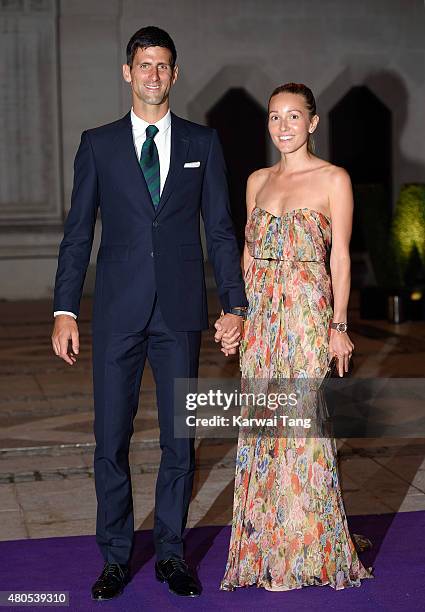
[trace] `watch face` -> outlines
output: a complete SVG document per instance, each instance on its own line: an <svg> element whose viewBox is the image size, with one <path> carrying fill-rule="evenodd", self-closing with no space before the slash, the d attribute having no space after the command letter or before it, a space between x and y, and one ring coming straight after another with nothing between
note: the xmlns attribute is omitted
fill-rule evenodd
<svg viewBox="0 0 425 612"><path fill-rule="evenodd" d="M345 323L338 323L337 326L337 330L340 332L345 332L347 329L347 324Z"/></svg>

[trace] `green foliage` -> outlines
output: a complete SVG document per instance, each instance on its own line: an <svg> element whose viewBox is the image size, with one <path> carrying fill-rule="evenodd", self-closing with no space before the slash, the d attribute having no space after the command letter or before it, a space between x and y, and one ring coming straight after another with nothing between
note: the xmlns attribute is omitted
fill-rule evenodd
<svg viewBox="0 0 425 612"><path fill-rule="evenodd" d="M425 280L425 184L403 184L396 206L394 214L392 219L384 188L380 184L357 185L354 191L356 208L358 209L364 241L371 260L376 280L378 286L386 289L409 288L424 284Z"/></svg>

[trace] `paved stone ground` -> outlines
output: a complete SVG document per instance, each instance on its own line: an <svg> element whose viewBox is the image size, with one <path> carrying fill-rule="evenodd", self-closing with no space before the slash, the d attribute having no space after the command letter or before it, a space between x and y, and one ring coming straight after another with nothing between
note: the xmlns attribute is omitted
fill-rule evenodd
<svg viewBox="0 0 425 612"><path fill-rule="evenodd" d="M91 302L87 298L83 302L80 319L81 349L78 365L70 367L56 358L51 351L51 303L47 301L0 303L0 540L95 533L95 500L92 461L93 454L90 325ZM425 439L339 439L340 463L345 504L348 514L363 514L425 509ZM408 323L396 326L380 321L359 320L355 292L350 308L351 336L355 345L355 376L421 377L425 376L425 323ZM197 445L197 468L188 526L224 524L230 521L232 506L235 442L231 440L203 440ZM153 495L159 458L157 422L152 374L148 367L143 378L139 411L136 419L131 454L136 523L137 528L151 528L153 518ZM226 360L213 341L212 328L203 335L200 377L238 377L238 358ZM211 323L219 309L215 296L210 295Z"/></svg>

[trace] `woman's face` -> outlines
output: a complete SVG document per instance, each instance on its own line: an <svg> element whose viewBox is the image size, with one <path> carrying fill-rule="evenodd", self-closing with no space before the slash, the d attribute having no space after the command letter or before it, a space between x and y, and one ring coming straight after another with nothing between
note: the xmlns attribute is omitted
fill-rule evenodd
<svg viewBox="0 0 425 612"><path fill-rule="evenodd" d="M284 92L276 95L270 100L269 110L268 129L273 142L277 149L282 153L292 153L307 144L309 134L314 132L317 126L319 119L317 115L310 119L309 112L303 95Z"/></svg>

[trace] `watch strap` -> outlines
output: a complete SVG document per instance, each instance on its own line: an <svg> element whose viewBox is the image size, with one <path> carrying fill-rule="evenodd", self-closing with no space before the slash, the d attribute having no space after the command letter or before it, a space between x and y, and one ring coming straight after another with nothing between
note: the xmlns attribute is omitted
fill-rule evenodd
<svg viewBox="0 0 425 612"><path fill-rule="evenodd" d="M346 322L331 322L330 326L332 330L333 329L334 329L340 333L344 333L346 332L348 327Z"/></svg>

